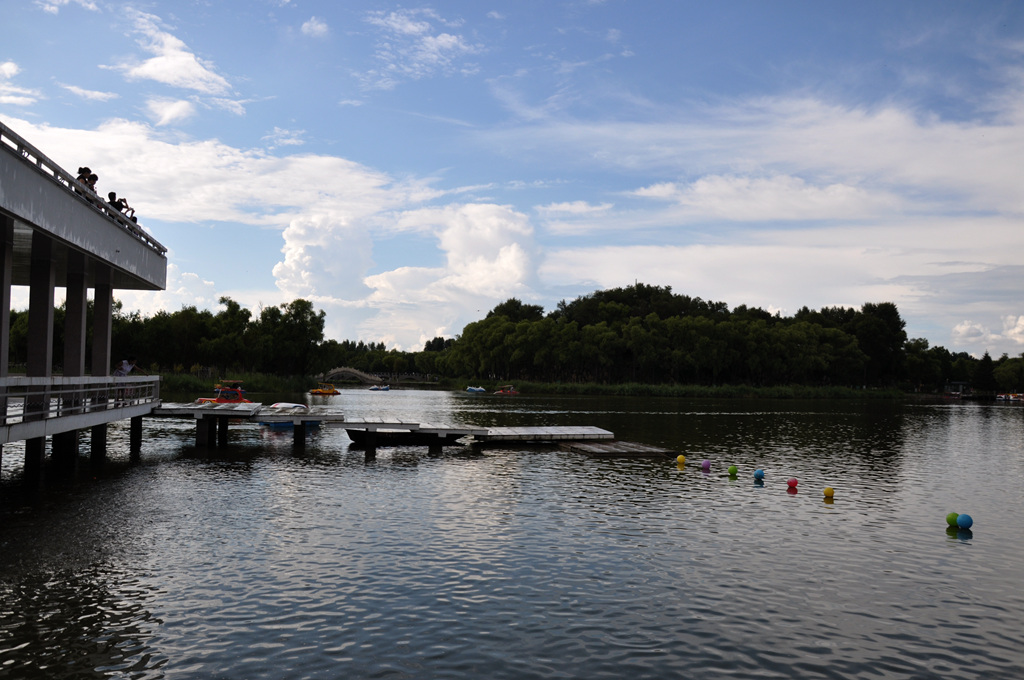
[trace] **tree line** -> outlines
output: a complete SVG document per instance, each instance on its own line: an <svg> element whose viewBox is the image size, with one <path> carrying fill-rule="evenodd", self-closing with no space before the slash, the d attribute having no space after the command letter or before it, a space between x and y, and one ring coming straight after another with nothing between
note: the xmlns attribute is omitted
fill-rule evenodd
<svg viewBox="0 0 1024 680"><path fill-rule="evenodd" d="M981 391L1021 391L1024 387L1024 357L992 359L987 353L980 359L930 344L925 338L909 339L895 303L866 303L859 309L845 307L803 308L789 317L742 305L732 309L724 303L673 293L670 287L641 284L599 291L560 303L549 313L513 298L500 303L482 319L468 324L457 338L433 338L419 351L388 350L383 343L324 339L325 313L302 299L252 312L224 296L216 313L191 306L146 317L115 305L112 333L114 359L134 354L149 371L184 373L204 371L218 376L256 372L277 375L314 376L341 365L379 375L398 376L411 373L442 378L500 382L634 383L706 385L900 387L910 390L934 391L966 383ZM23 362L28 348L28 312L11 311L10 361ZM55 371L59 371L63 307L55 311Z"/></svg>

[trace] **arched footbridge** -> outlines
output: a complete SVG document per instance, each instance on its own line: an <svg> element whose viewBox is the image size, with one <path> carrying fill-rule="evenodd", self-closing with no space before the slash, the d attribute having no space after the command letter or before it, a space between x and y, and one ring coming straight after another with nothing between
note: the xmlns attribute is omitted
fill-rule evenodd
<svg viewBox="0 0 1024 680"><path fill-rule="evenodd" d="M381 376L370 374L354 368L348 367L336 367L324 373L322 380L326 382L339 382L345 380L357 380L362 383L371 385L381 383Z"/></svg>

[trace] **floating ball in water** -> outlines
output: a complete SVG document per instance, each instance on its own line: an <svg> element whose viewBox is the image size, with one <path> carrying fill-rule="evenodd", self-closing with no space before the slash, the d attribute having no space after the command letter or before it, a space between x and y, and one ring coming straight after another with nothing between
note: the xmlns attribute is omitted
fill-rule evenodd
<svg viewBox="0 0 1024 680"><path fill-rule="evenodd" d="M973 524L973 520L971 516L967 514L959 514L956 520L957 526L961 529L970 529Z"/></svg>
<svg viewBox="0 0 1024 680"><path fill-rule="evenodd" d="M824 492L824 496L827 498L832 498L834 495L834 489L831 487L825 487Z"/></svg>
<svg viewBox="0 0 1024 680"><path fill-rule="evenodd" d="M737 475L738 471L738 470L737 466L733 465L729 466L728 471L729 475L733 476Z"/></svg>
<svg viewBox="0 0 1024 680"><path fill-rule="evenodd" d="M765 475L764 471L761 469L757 469L754 473L754 478L757 480L763 480Z"/></svg>
<svg viewBox="0 0 1024 680"><path fill-rule="evenodd" d="M789 478L791 479L787 480L787 485L791 488L796 488L798 484L798 482L797 478Z"/></svg>
<svg viewBox="0 0 1024 680"><path fill-rule="evenodd" d="M704 470L708 470L710 467L711 463L709 459L704 459L701 465Z"/></svg>
<svg viewBox="0 0 1024 680"><path fill-rule="evenodd" d="M957 527L957 521L959 516L957 512L952 512L946 515L946 520L947 524L951 527Z"/></svg>
<svg viewBox="0 0 1024 680"><path fill-rule="evenodd" d="M685 455L678 455L676 461L677 459L677 463L684 464L685 464L686 459Z"/></svg>

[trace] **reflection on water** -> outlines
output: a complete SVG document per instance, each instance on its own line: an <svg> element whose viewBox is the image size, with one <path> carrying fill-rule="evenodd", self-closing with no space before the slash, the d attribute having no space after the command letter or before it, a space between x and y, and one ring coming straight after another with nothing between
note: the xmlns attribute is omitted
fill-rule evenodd
<svg viewBox="0 0 1024 680"><path fill-rule="evenodd" d="M232 427L227 450L197 450L189 423L147 420L141 465L116 452L102 474L27 500L14 493L19 461L5 448L0 525L0 677L33 678L605 677L936 678L1024 677L1021 512L1018 489L1024 476L1024 410L1000 407L599 398L500 398L436 392L348 390L328 401L353 417L379 416L485 425L589 424L613 430L619 438L669 447L687 455L688 465L669 458L595 458L546 447L448 448L438 455L416 447L381 449L373 459L351 448L342 429L322 428L296 453L289 433L248 425ZM947 528L945 514L970 511L974 532ZM126 434L117 427L110 437L127 451ZM786 493L788 477L800 478L797 493ZM752 479L756 467L766 471L763 483Z"/></svg>

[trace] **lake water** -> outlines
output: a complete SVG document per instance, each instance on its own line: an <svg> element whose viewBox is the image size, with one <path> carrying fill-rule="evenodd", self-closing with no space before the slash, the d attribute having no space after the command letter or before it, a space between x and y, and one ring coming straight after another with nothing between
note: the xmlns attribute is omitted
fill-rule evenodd
<svg viewBox="0 0 1024 680"><path fill-rule="evenodd" d="M310 436L304 452L293 452L290 434L250 425L232 425L227 450L197 450L190 421L145 419L141 463L127 460L127 421L110 428L111 459L103 472L27 499L18 486L22 457L17 445L5 446L0 487L0 678L267 678L1023 678L1024 669L1024 408L1001 405L514 397L403 390L381 393L353 389L320 401L354 417L381 416L482 425L597 425L627 440L669 447L688 456L684 467L670 457L597 458L547 447L447 448L439 455L418 447L382 448L369 460L340 429L324 428ZM973 516L972 531L948 529L944 517L953 510ZM763 486L752 478L756 467L766 471ZM800 479L797 493L787 492L789 477ZM821 491L834 487L832 503Z"/></svg>

